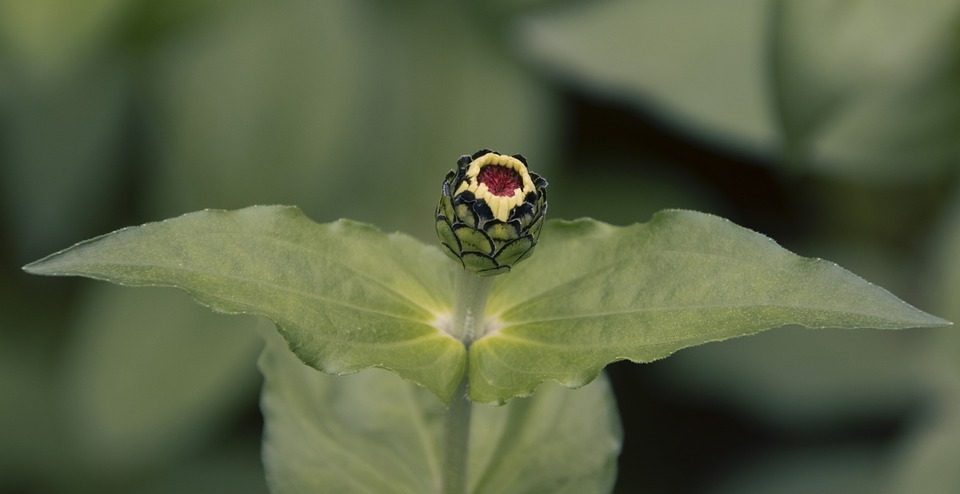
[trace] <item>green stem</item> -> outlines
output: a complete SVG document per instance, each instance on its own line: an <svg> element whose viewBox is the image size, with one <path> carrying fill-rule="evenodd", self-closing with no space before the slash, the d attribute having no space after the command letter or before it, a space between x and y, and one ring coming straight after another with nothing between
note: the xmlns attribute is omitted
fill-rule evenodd
<svg viewBox="0 0 960 494"><path fill-rule="evenodd" d="M483 325L483 315L490 288L493 282L494 277L481 277L468 270L463 270L458 272L456 283L452 327L452 335L462 341L467 348L474 340Z"/></svg>
<svg viewBox="0 0 960 494"><path fill-rule="evenodd" d="M444 444L444 460L441 493L446 494L467 494L467 470L470 426L473 406L468 396L468 377L466 373L454 395L446 416ZM467 350L483 325L483 314L493 277L480 277L470 271L464 270L458 274L455 296L452 330L453 335L463 342Z"/></svg>
<svg viewBox="0 0 960 494"><path fill-rule="evenodd" d="M463 379L459 386L447 412L445 427L442 490L442 494L467 494L467 466L469 443L469 434L472 412L472 403L467 396L467 379Z"/></svg>

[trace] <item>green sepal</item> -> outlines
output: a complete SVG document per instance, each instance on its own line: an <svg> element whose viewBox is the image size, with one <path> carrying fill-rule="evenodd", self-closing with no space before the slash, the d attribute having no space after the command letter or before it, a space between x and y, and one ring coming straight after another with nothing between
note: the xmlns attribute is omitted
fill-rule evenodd
<svg viewBox="0 0 960 494"><path fill-rule="evenodd" d="M491 268L484 270L478 271L477 274L481 276L492 276L506 273L510 271L510 267L506 266L499 266L495 268Z"/></svg>
<svg viewBox="0 0 960 494"><path fill-rule="evenodd" d="M459 238L454 233L449 223L443 219L438 219L436 223L436 228L440 241L444 248L442 249L447 256L461 263L460 258L458 254L462 249Z"/></svg>
<svg viewBox="0 0 960 494"><path fill-rule="evenodd" d="M508 241L518 238L519 234L517 230L517 227L508 223L495 222L497 223L489 224L485 229L486 233L494 240L501 242Z"/></svg>
<svg viewBox="0 0 960 494"><path fill-rule="evenodd" d="M438 214L442 215L448 222L453 220L456 216L455 215L455 210L450 197L445 195L441 195L440 203L440 207L438 209Z"/></svg>
<svg viewBox="0 0 960 494"><path fill-rule="evenodd" d="M461 247L463 252L477 252L492 255L494 251L494 241L482 231L462 225L454 227L453 232L460 241Z"/></svg>
<svg viewBox="0 0 960 494"><path fill-rule="evenodd" d="M499 267L494 259L484 254L472 252L464 252L462 255L462 260L466 267L471 270L478 273L489 270L496 269Z"/></svg>
<svg viewBox="0 0 960 494"><path fill-rule="evenodd" d="M523 259L534 247L534 242L532 236L524 236L513 241L502 248L495 256L496 261L502 265L511 265L516 263Z"/></svg>
<svg viewBox="0 0 960 494"><path fill-rule="evenodd" d="M455 207L456 214L455 218L462 222L471 228L476 228L477 224L476 217L472 210L467 204L461 204Z"/></svg>

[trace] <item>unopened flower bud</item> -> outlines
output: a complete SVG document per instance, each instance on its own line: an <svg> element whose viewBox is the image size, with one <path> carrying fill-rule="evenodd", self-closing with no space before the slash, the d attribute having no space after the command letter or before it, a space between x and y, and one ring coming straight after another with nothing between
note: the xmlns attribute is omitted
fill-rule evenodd
<svg viewBox="0 0 960 494"><path fill-rule="evenodd" d="M508 156L484 149L470 156L464 155L457 161L458 168L448 173L443 183L441 196L436 215L436 230L447 254L459 262L463 267L483 276L505 273L513 266L530 255L538 240L547 206L546 190L547 182L537 174L528 172L526 161L521 155Z"/></svg>

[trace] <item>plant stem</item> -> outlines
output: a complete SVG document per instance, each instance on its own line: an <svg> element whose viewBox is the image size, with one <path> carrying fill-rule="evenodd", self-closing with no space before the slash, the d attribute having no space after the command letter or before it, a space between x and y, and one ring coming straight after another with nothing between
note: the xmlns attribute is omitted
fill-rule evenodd
<svg viewBox="0 0 960 494"><path fill-rule="evenodd" d="M446 416L444 436L444 460L441 493L446 494L467 494L467 470L472 404L467 394L469 381L468 374L465 374L454 395ZM464 270L458 273L455 297L452 329L453 335L462 341L467 350L483 324L483 314L493 277L480 277L470 271Z"/></svg>
<svg viewBox="0 0 960 494"><path fill-rule="evenodd" d="M461 382L447 412L445 427L442 487L442 494L467 494L467 470L469 443L469 434L472 412L472 403L467 396L467 380L465 377Z"/></svg>
<svg viewBox="0 0 960 494"><path fill-rule="evenodd" d="M453 336L461 340L468 349L477 335L477 331L483 327L483 315L490 288L493 282L494 277L481 277L468 270L462 270L458 272L456 283L452 327Z"/></svg>

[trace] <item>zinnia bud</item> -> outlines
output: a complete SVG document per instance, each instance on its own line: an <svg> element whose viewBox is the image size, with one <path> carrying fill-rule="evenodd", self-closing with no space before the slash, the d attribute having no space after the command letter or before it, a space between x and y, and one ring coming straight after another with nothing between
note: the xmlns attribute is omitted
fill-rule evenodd
<svg viewBox="0 0 960 494"><path fill-rule="evenodd" d="M547 206L546 190L547 182L537 174L528 172L526 161L521 155L508 156L484 149L470 156L464 155L457 161L458 168L448 173L443 183L441 196L436 215L437 232L447 254L459 262L463 267L483 276L505 273L514 265L530 255L538 240Z"/></svg>

